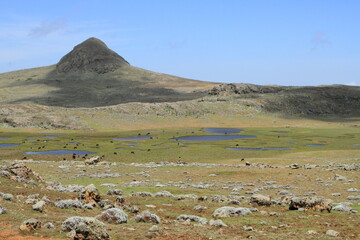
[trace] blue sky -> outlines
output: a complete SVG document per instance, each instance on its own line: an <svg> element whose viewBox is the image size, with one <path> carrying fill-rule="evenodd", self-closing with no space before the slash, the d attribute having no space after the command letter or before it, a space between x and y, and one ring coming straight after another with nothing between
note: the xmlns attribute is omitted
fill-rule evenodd
<svg viewBox="0 0 360 240"><path fill-rule="evenodd" d="M90 37L97 37L135 66L151 70L194 79L221 82L290 85L310 85L337 84L360 85L360 1L354 0L246 0L134 0L102 1L90 0L34 1L3 0L0 9L0 72L50 65L55 63L76 45Z"/></svg>

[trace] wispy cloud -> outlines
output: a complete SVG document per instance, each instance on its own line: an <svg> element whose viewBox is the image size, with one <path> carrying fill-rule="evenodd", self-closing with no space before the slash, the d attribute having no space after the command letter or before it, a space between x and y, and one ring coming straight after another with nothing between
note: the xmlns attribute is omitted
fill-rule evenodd
<svg viewBox="0 0 360 240"><path fill-rule="evenodd" d="M314 51L318 50L320 47L331 44L331 42L328 38L325 32L323 32L319 31L314 34L311 40L312 46L311 50Z"/></svg>
<svg viewBox="0 0 360 240"><path fill-rule="evenodd" d="M55 21L50 22L46 21L42 22L39 26L32 28L29 32L29 36L34 37L42 37L46 36L50 34L58 31L65 28L67 26L67 22L65 18L61 19L59 19Z"/></svg>

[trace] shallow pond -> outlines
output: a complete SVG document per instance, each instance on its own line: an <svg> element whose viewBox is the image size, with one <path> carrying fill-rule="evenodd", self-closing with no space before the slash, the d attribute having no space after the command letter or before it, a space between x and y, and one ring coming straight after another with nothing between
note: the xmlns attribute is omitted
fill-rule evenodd
<svg viewBox="0 0 360 240"><path fill-rule="evenodd" d="M152 136L138 136L137 137L133 137L117 138L113 139L116 140L132 140L136 141L137 140L152 139L154 137Z"/></svg>
<svg viewBox="0 0 360 240"><path fill-rule="evenodd" d="M234 128L204 128L204 131L208 133L219 134L233 134L238 133L242 131L242 129Z"/></svg>
<svg viewBox="0 0 360 240"><path fill-rule="evenodd" d="M10 139L10 137L0 137L0 140Z"/></svg>
<svg viewBox="0 0 360 240"><path fill-rule="evenodd" d="M198 136L184 136L175 138L171 138L171 140L182 141L216 141L229 140L247 138L256 138L256 136L254 135L202 135Z"/></svg>
<svg viewBox="0 0 360 240"><path fill-rule="evenodd" d="M248 151L256 151L273 150L291 150L295 148L279 147L269 147L267 148L226 148L230 150Z"/></svg>
<svg viewBox="0 0 360 240"><path fill-rule="evenodd" d="M9 147L18 146L21 144L0 144L0 147Z"/></svg>
<svg viewBox="0 0 360 240"><path fill-rule="evenodd" d="M69 150L55 150L51 151L39 151L29 152L25 152L25 154L30 155L70 155L74 154L79 155L91 154L95 154L96 153L86 151L76 150L73 151Z"/></svg>
<svg viewBox="0 0 360 240"><path fill-rule="evenodd" d="M307 144L309 145L305 145L308 146L316 147L319 146L326 146L326 144Z"/></svg>

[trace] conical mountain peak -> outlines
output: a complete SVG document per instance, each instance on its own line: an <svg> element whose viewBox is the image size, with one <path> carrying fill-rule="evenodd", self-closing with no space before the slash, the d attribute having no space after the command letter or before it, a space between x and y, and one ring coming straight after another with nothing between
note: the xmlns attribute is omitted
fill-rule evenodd
<svg viewBox="0 0 360 240"><path fill-rule="evenodd" d="M93 37L88 39L76 46L75 46L73 50L63 57L61 59L58 63L56 67L58 72L63 73L75 73L94 72L99 74L103 74L108 72L112 72L124 65L130 64L123 58L115 52L108 48L104 42L99 39Z"/></svg>

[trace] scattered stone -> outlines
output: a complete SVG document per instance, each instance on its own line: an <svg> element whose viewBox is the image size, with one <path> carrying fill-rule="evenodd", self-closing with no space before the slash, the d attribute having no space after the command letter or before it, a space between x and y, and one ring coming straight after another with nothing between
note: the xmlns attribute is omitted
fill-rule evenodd
<svg viewBox="0 0 360 240"><path fill-rule="evenodd" d="M63 231L70 232L71 230L71 234L70 234L73 239L96 240L106 240L110 239L110 238L107 232L106 232L104 223L103 223L95 218L74 216L67 219L62 223L61 227Z"/></svg>
<svg viewBox="0 0 360 240"><path fill-rule="evenodd" d="M154 195L152 193L148 192L134 192L136 193L132 193L131 196L148 197L154 197Z"/></svg>
<svg viewBox="0 0 360 240"><path fill-rule="evenodd" d="M125 203L126 201L126 199L124 197L118 196L115 201L116 203L121 204Z"/></svg>
<svg viewBox="0 0 360 240"><path fill-rule="evenodd" d="M174 197L174 195L168 191L162 191L155 193L154 197Z"/></svg>
<svg viewBox="0 0 360 240"><path fill-rule="evenodd" d="M226 206L217 209L213 212L212 216L216 218L220 218L238 216L244 216L250 214L251 214L251 210L247 208L238 208Z"/></svg>
<svg viewBox="0 0 360 240"><path fill-rule="evenodd" d="M40 229L41 227L41 222L39 220L35 219L29 219L25 221L20 225L20 230L23 231L33 231L37 229Z"/></svg>
<svg viewBox="0 0 360 240"><path fill-rule="evenodd" d="M210 227L211 226L218 227L229 227L221 220L220 219L216 220L211 219L209 222Z"/></svg>
<svg viewBox="0 0 360 240"><path fill-rule="evenodd" d="M299 169L300 168L299 164L295 163L288 166L292 169Z"/></svg>
<svg viewBox="0 0 360 240"><path fill-rule="evenodd" d="M109 191L108 189L107 195L122 195L123 193L124 192L120 189L110 189Z"/></svg>
<svg viewBox="0 0 360 240"><path fill-rule="evenodd" d="M42 228L49 229L54 229L54 227L55 227L53 223L49 222L45 223L42 227Z"/></svg>
<svg viewBox="0 0 360 240"><path fill-rule="evenodd" d="M61 200L54 203L56 207L63 209L74 208L82 208L82 203L78 200L74 200L68 199L70 200Z"/></svg>
<svg viewBox="0 0 360 240"><path fill-rule="evenodd" d="M128 205L124 205L123 208L125 210L132 213L138 213L139 211L139 207L134 205L130 206ZM146 206L148 206L147 204ZM154 208L156 208L155 206Z"/></svg>
<svg viewBox="0 0 360 240"><path fill-rule="evenodd" d="M2 194L2 198L5 200L10 201L14 200L14 196L12 194L6 193L8 194Z"/></svg>
<svg viewBox="0 0 360 240"><path fill-rule="evenodd" d="M154 225L150 227L148 231L149 232L160 232L162 230L159 226L155 225Z"/></svg>
<svg viewBox="0 0 360 240"><path fill-rule="evenodd" d="M277 216L279 214L276 212L271 212L270 211L269 216Z"/></svg>
<svg viewBox="0 0 360 240"><path fill-rule="evenodd" d="M214 174L209 174L209 177L216 177L218 175Z"/></svg>
<svg viewBox="0 0 360 240"><path fill-rule="evenodd" d="M202 224L207 224L208 220L207 222L206 218L201 217L194 215L183 215L185 214L178 216L177 220L185 220L183 221L189 220L193 222L196 222Z"/></svg>
<svg viewBox="0 0 360 240"><path fill-rule="evenodd" d="M93 157L92 157L88 159L85 160L85 165L95 165L101 161L101 157L99 156L95 156Z"/></svg>
<svg viewBox="0 0 360 240"><path fill-rule="evenodd" d="M106 187L117 187L117 185L116 184L108 183L104 183L106 184L102 184L99 186Z"/></svg>
<svg viewBox="0 0 360 240"><path fill-rule="evenodd" d="M360 200L360 195L351 195L353 196L348 196L347 199L350 200Z"/></svg>
<svg viewBox="0 0 360 240"><path fill-rule="evenodd" d="M310 235L317 235L318 233L318 232L314 230L311 230L307 231L307 234Z"/></svg>
<svg viewBox="0 0 360 240"><path fill-rule="evenodd" d="M128 220L128 216L123 210L116 208L111 208L104 211L99 215L95 217L98 219L109 223L118 224L126 223Z"/></svg>
<svg viewBox="0 0 360 240"><path fill-rule="evenodd" d="M44 208L44 207L46 203L45 201L41 200L42 201L38 201L36 204L32 205L32 209L35 211L43 212Z"/></svg>
<svg viewBox="0 0 360 240"><path fill-rule="evenodd" d="M345 205L339 204L341 205L338 205L332 208L333 211L337 211L350 212L353 210L352 208Z"/></svg>
<svg viewBox="0 0 360 240"><path fill-rule="evenodd" d="M6 214L7 212L6 208L5 208L1 206L0 207L0 216L2 214Z"/></svg>
<svg viewBox="0 0 360 240"><path fill-rule="evenodd" d="M87 204L83 205L84 210L85 209L92 210L93 208L94 207L90 204Z"/></svg>
<svg viewBox="0 0 360 240"><path fill-rule="evenodd" d="M160 219L157 215L150 212L151 211L145 210L147 211L144 211L140 214L135 217L135 221L138 222L153 223L158 224L160 223Z"/></svg>
<svg viewBox="0 0 360 240"><path fill-rule="evenodd" d="M336 237L340 236L340 233L334 230L328 230L326 231L326 235L327 235L331 236Z"/></svg>
<svg viewBox="0 0 360 240"><path fill-rule="evenodd" d="M354 188L350 188L346 191L351 192L360 192L360 189Z"/></svg>
<svg viewBox="0 0 360 240"><path fill-rule="evenodd" d="M341 196L341 193L332 193L331 196Z"/></svg>
<svg viewBox="0 0 360 240"><path fill-rule="evenodd" d="M250 203L254 206L270 206L272 204L271 197L269 196L267 196L259 194L254 194L250 199Z"/></svg>
<svg viewBox="0 0 360 240"><path fill-rule="evenodd" d="M200 212L207 209L207 207L199 206L200 205L196 206L192 209L195 211Z"/></svg>
<svg viewBox="0 0 360 240"><path fill-rule="evenodd" d="M111 201L107 199L101 201L99 201L98 204L101 208L105 210L108 209L113 208L115 207ZM93 206L96 206L94 203Z"/></svg>
<svg viewBox="0 0 360 240"><path fill-rule="evenodd" d="M335 174L334 179L334 180L339 181L347 181L347 178L341 175L337 174Z"/></svg>
<svg viewBox="0 0 360 240"><path fill-rule="evenodd" d="M254 231L253 227L249 226L243 226L243 229L246 231Z"/></svg>

